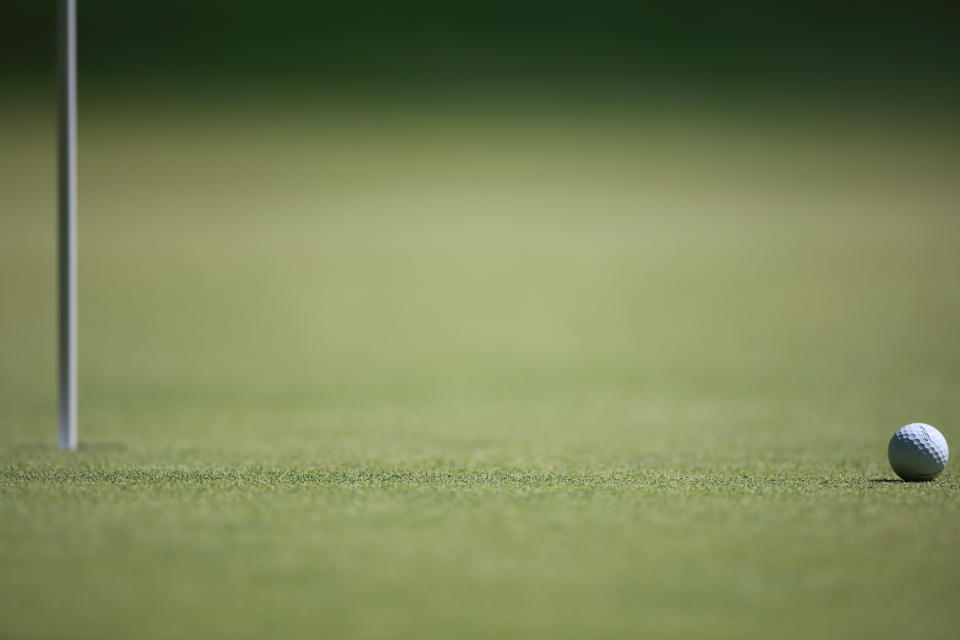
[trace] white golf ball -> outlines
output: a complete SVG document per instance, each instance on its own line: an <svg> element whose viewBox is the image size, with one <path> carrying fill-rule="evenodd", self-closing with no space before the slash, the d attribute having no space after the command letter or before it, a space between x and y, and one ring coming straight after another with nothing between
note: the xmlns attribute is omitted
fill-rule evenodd
<svg viewBox="0 0 960 640"><path fill-rule="evenodd" d="M892 468L898 476L907 481L921 481L932 480L944 470L949 456L948 444L940 431L929 425L921 423L913 423L900 428L891 439L888 448L888 458Z"/></svg>

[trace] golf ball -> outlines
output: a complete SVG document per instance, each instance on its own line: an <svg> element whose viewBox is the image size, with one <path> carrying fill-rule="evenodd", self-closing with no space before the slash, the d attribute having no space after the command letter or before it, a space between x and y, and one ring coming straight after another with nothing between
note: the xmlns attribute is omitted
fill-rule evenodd
<svg viewBox="0 0 960 640"><path fill-rule="evenodd" d="M929 425L921 423L912 423L901 428L891 438L888 448L888 458L892 468L898 476L907 481L923 481L932 480L944 470L949 456L948 444L940 431Z"/></svg>

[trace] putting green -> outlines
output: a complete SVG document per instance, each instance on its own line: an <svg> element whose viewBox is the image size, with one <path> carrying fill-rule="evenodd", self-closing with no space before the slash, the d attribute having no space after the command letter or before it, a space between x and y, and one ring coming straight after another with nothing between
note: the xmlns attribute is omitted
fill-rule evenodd
<svg viewBox="0 0 960 640"><path fill-rule="evenodd" d="M229 111L92 106L83 113L81 132L81 451L54 451L55 220L52 112L6 109L0 156L0 550L0 636L5 637L552 637L804 637L953 637L960 580L960 481L953 464L934 484L897 483L884 458L888 437L908 421L929 421L960 447L960 320L956 135L932 122L869 123L776 119L761 123L640 112L492 116L246 107Z"/></svg>

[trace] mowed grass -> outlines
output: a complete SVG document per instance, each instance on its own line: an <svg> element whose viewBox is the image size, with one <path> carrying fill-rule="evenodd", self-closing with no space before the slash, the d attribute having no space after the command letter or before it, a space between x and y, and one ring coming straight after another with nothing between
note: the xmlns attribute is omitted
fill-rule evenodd
<svg viewBox="0 0 960 640"><path fill-rule="evenodd" d="M81 451L58 453L54 443L54 225L52 113L7 108L0 162L0 638L509 637L954 637L960 593L960 478L951 467L933 484L897 482L884 459L887 439L903 423L927 420L957 442L960 404L958 157L955 133L931 121L765 120L760 124L663 113L434 114L249 106L229 111L90 106L81 134Z"/></svg>

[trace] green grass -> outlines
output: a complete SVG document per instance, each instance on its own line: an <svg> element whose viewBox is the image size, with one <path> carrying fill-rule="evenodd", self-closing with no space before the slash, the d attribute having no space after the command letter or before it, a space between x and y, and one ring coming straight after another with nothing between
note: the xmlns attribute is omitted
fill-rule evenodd
<svg viewBox="0 0 960 640"><path fill-rule="evenodd" d="M68 455L54 450L53 136L50 113L7 110L0 159L0 475L0 638L515 637L953 637L960 580L960 477L952 467L933 484L896 482L885 460L886 441L902 423L928 420L956 442L960 399L960 305L955 134L927 123L773 122L752 125L649 114L573 118L384 117L330 111L236 110L219 118L203 111L88 108L81 133L82 450Z"/></svg>

